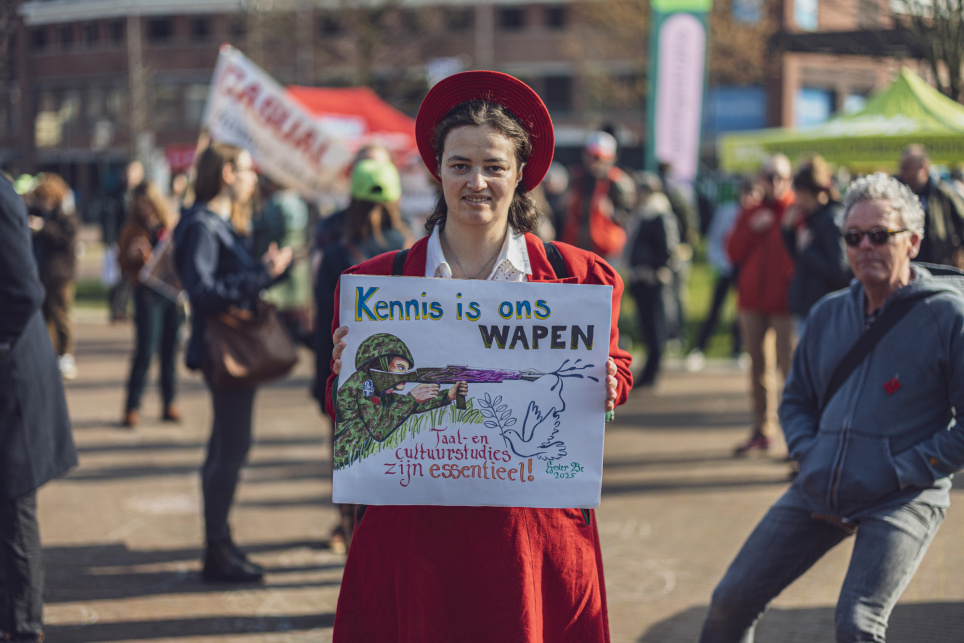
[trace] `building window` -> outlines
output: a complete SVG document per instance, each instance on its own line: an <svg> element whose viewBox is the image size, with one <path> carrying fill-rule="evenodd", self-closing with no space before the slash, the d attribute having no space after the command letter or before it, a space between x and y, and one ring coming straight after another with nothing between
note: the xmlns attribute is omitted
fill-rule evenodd
<svg viewBox="0 0 964 643"><path fill-rule="evenodd" d="M550 5L545 8L545 25L551 29L564 29L567 24L567 7L560 5L554 6Z"/></svg>
<svg viewBox="0 0 964 643"><path fill-rule="evenodd" d="M246 32L246 25L244 19L243 18L232 20L229 25L229 40L236 45L244 40Z"/></svg>
<svg viewBox="0 0 964 643"><path fill-rule="evenodd" d="M820 88L802 87L797 92L794 102L794 125L799 127L819 124L827 121L833 112L835 103L835 94L832 90Z"/></svg>
<svg viewBox="0 0 964 643"><path fill-rule="evenodd" d="M445 12L445 27L450 31L466 31L472 28L474 23L474 11L471 9L464 9L448 8Z"/></svg>
<svg viewBox="0 0 964 643"><path fill-rule="evenodd" d="M766 127L767 107L767 94L765 88L758 86L720 86L708 88L704 116L704 134L711 136L726 132L761 129Z"/></svg>
<svg viewBox="0 0 964 643"><path fill-rule="evenodd" d="M64 123L71 123L77 120L80 114L81 98L80 90L75 89L65 90L60 105L60 113Z"/></svg>
<svg viewBox="0 0 964 643"><path fill-rule="evenodd" d="M818 0L794 0L794 21L801 30L814 31L818 29Z"/></svg>
<svg viewBox="0 0 964 643"><path fill-rule="evenodd" d="M732 0L732 17L735 22L747 24L756 24L760 22L762 18L762 0Z"/></svg>
<svg viewBox="0 0 964 643"><path fill-rule="evenodd" d="M86 116L89 121L93 122L103 118L105 111L105 94L103 89L99 87L89 87L87 91Z"/></svg>
<svg viewBox="0 0 964 643"><path fill-rule="evenodd" d="M853 93L846 96L843 102L842 109L843 113L848 114L852 114L861 111L866 106L868 99L867 95Z"/></svg>
<svg viewBox="0 0 964 643"><path fill-rule="evenodd" d="M191 125L199 125L202 119L209 92L209 86L205 84L192 84L185 87L184 96L184 118L185 122Z"/></svg>
<svg viewBox="0 0 964 643"><path fill-rule="evenodd" d="M544 79L544 88L542 93L546 106L550 111L557 112L569 112L572 108L572 80L571 76L546 76Z"/></svg>
<svg viewBox="0 0 964 643"><path fill-rule="evenodd" d="M37 50L42 50L46 48L47 44L47 33L45 27L39 27L30 31L30 40L32 49Z"/></svg>
<svg viewBox="0 0 964 643"><path fill-rule="evenodd" d="M109 89L106 98L106 108L107 118L115 123L115 125L124 125L127 120L127 93L124 87L114 87Z"/></svg>
<svg viewBox="0 0 964 643"><path fill-rule="evenodd" d="M108 24L108 37L111 42L118 45L123 44L125 37L126 26L124 20L115 20Z"/></svg>
<svg viewBox="0 0 964 643"><path fill-rule="evenodd" d="M91 22L83 25L83 40L88 46L96 44L99 40L99 27L97 23Z"/></svg>
<svg viewBox="0 0 964 643"><path fill-rule="evenodd" d="M173 37L173 21L169 18L155 18L147 20L147 36L149 41L154 43L167 42Z"/></svg>
<svg viewBox="0 0 964 643"><path fill-rule="evenodd" d="M525 9L522 7L506 7L498 9L498 24L500 28L507 30L522 30L525 26Z"/></svg>
<svg viewBox="0 0 964 643"><path fill-rule="evenodd" d="M343 25L336 15L326 14L321 17L319 21L319 32L322 37L329 37L341 34L343 30Z"/></svg>
<svg viewBox="0 0 964 643"><path fill-rule="evenodd" d="M190 34L191 40L201 42L210 40L213 32L212 23L212 19L209 17L201 17L191 19L190 24Z"/></svg>
<svg viewBox="0 0 964 643"><path fill-rule="evenodd" d="M153 120L157 123L171 123L181 121L181 103L180 86L175 84L156 84L153 89Z"/></svg>
<svg viewBox="0 0 964 643"><path fill-rule="evenodd" d="M72 46L74 40L73 37L73 25L71 24L60 27L59 31L60 43L63 48L68 48Z"/></svg>

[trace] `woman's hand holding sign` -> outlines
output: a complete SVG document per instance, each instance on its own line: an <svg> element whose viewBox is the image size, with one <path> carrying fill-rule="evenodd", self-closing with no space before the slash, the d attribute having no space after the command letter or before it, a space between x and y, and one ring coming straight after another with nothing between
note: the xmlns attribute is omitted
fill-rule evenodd
<svg viewBox="0 0 964 643"><path fill-rule="evenodd" d="M333 342L332 358L333 358L332 370L335 375L339 375L342 368L341 357L348 343L344 339L348 333L348 326L340 326L335 331L332 338Z"/></svg>
<svg viewBox="0 0 964 643"><path fill-rule="evenodd" d="M607 363L607 373L606 380L607 396L605 406L607 414L614 412L617 395L617 381L616 377L617 371L617 367L612 357L609 357Z"/></svg>

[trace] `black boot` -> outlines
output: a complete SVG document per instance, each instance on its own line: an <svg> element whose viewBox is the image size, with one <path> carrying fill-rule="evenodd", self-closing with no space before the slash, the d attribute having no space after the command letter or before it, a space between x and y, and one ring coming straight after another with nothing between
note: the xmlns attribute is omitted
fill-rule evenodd
<svg viewBox="0 0 964 643"><path fill-rule="evenodd" d="M247 560L244 554L230 541L208 543L205 554L202 581L216 583L252 583L261 581L265 572L261 566Z"/></svg>

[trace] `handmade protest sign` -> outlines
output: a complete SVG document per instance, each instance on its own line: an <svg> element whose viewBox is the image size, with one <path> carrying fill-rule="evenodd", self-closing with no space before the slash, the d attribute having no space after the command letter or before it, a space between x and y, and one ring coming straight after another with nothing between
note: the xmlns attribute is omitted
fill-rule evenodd
<svg viewBox="0 0 964 643"><path fill-rule="evenodd" d="M610 340L611 286L498 282L353 275L343 275L340 284L340 324L350 327L336 394L337 417L333 500L338 503L592 508L599 505L602 469L606 364Z"/></svg>

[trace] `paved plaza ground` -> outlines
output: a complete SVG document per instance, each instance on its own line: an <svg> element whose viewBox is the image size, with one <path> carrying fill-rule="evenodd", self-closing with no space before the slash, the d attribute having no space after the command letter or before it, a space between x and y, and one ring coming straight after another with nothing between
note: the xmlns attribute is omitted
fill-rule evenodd
<svg viewBox="0 0 964 643"><path fill-rule="evenodd" d="M265 585L235 589L206 585L199 581L201 533L198 471L210 420L207 394L198 376L182 371L180 403L186 420L181 425L161 424L158 390L152 385L145 394L142 424L135 430L119 428L133 330L130 324L108 325L103 311L79 310L77 316L79 377L66 387L82 464L65 479L49 484L39 495L48 574L46 618L50 643L159 642L307 643L329 641L344 558L322 546L337 515L330 502L331 473L327 458L328 427L307 391L310 361L307 352L291 379L260 390L256 404L256 443L242 481L233 520L237 537L268 570ZM696 640L711 590L753 525L787 485L787 467L777 458L734 459L730 449L745 435L749 419L745 375L734 363L712 363L701 373L687 373L673 365L655 390L636 392L608 429L601 509L597 512L602 541L613 638L617 642L673 643ZM893 615L890 641L908 643L964 641L964 495L956 489L953 506L919 573ZM844 544L780 597L763 620L756 639L761 643L808 643L832 640L833 605L848 561L849 545Z"/></svg>
<svg viewBox="0 0 964 643"><path fill-rule="evenodd" d="M199 376L182 370L179 404L186 420L180 425L161 423L159 393L153 383L145 393L141 424L135 431L119 427L133 336L131 324L108 325L104 310L81 309L76 312L79 377L66 387L81 464L66 478L44 487L39 497L48 576L46 618L49 643L312 643L329 641L344 557L323 547L337 514L330 502L329 428L307 391L311 359L307 352L291 378L260 390L256 402L256 442L242 480L232 520L237 540L268 570L264 585L235 589L201 584L199 576L202 535L198 471L210 425L209 399ZM746 436L749 420L746 374L733 362L710 363L702 373L687 373L673 361L656 389L635 392L607 430L602 505L597 512L603 550L613 640L618 643L680 643L696 641L712 589L754 525L788 484L788 470L779 450L771 457L731 458L732 447ZM944 525L891 619L890 643L964 643L964 487L959 483ZM833 609L850 554L847 542L825 558L777 600L758 628L757 643L820 643L833 640ZM96 276L96 254L81 263L85 277Z"/></svg>

